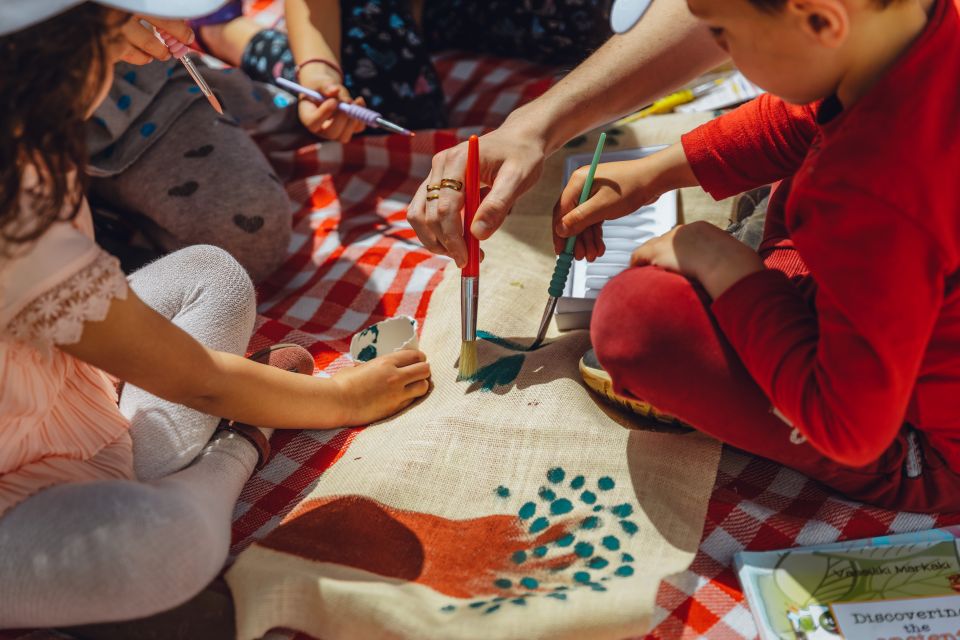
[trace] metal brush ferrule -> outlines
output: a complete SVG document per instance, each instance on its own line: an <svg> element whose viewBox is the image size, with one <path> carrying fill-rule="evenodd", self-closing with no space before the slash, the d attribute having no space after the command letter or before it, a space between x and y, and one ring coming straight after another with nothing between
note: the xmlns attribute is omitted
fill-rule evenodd
<svg viewBox="0 0 960 640"><path fill-rule="evenodd" d="M551 321L554 315L558 302L558 298L551 296L548 301L543 314L534 343L531 345L530 350L536 349L538 347L543 343Z"/></svg>
<svg viewBox="0 0 960 640"><path fill-rule="evenodd" d="M477 337L477 317L479 286L479 279L476 277L461 277L461 305L462 339L464 342L475 341Z"/></svg>

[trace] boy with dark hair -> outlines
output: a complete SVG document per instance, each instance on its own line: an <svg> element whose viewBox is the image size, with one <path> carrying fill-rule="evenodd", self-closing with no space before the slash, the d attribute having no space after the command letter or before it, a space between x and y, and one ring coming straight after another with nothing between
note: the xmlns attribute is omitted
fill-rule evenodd
<svg viewBox="0 0 960 640"><path fill-rule="evenodd" d="M802 471L849 496L886 507L928 512L960 509L960 357L960 180L956 179L960 156L960 20L957 0L937 0L927 13L917 0L687 0L691 11L703 20L745 74L771 93L686 135L679 144L646 159L600 166L592 199L576 207L583 174L574 175L557 205L556 233L560 239L628 213L668 190L699 184L717 199L780 180L770 202L764 240L757 254L709 224L685 225L635 251L632 269L610 282L597 302L592 331L596 354L587 353L582 368L589 385L639 409L654 407L728 443ZM603 253L596 230L584 234L583 254Z"/></svg>

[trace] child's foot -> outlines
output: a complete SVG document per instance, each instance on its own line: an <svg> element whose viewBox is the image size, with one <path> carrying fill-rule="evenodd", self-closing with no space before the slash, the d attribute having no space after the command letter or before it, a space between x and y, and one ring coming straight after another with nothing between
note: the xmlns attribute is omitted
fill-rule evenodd
<svg viewBox="0 0 960 640"><path fill-rule="evenodd" d="M613 404L639 415L669 424L679 425L683 424L679 419L659 411L648 403L618 394L614 390L611 376L604 370L598 361L594 349L589 349L581 359L579 366L582 378L587 386Z"/></svg>
<svg viewBox="0 0 960 640"><path fill-rule="evenodd" d="M403 350L376 358L368 362L342 370L333 377L333 381L338 384L346 411L344 426L360 426L370 424L399 412L429 391L431 371L425 355L421 351Z"/></svg>

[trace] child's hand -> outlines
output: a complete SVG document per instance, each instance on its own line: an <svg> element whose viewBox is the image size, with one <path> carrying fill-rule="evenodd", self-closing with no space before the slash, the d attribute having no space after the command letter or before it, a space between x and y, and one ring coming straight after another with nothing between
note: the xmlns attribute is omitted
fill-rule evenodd
<svg viewBox="0 0 960 640"><path fill-rule="evenodd" d="M588 167L579 168L571 177L554 209L554 246L558 254L563 251L568 237L578 235L575 253L577 259L585 258L592 261L604 253L605 247L602 238L602 221L623 217L654 201L666 191L698 184L680 143L647 157L631 161L600 164L595 175L591 198L581 206L578 202L588 173Z"/></svg>
<svg viewBox="0 0 960 640"><path fill-rule="evenodd" d="M152 29L140 24L141 19L172 35L185 45L191 44L194 40L194 34L185 20L176 20L164 19L134 15L121 28L121 32L127 40L130 46L122 60L137 65L142 65L151 63L154 59L164 61L171 57L169 50L155 35Z"/></svg>
<svg viewBox="0 0 960 640"><path fill-rule="evenodd" d="M652 239L633 252L631 266L653 265L684 275L699 282L713 299L718 298L731 286L746 276L765 268L757 253L724 231L709 223L702 221L676 227L665 235Z"/></svg>
<svg viewBox="0 0 960 640"><path fill-rule="evenodd" d="M630 161L598 164L591 196L583 205L578 204L590 167L580 167L571 177L554 208L553 217L554 248L558 255L563 252L568 237L578 235L575 252L576 259L594 260L606 251L602 236L602 225L604 221L623 217L656 200L660 194L651 187L644 170L646 166L643 159Z"/></svg>
<svg viewBox="0 0 960 640"><path fill-rule="evenodd" d="M421 351L404 350L376 358L372 361L339 371L332 379L338 386L339 395L342 399L347 420L342 426L356 426L365 425L387 417L403 409L420 397L426 394L429 388L430 367Z"/></svg>
<svg viewBox="0 0 960 640"><path fill-rule="evenodd" d="M352 102L366 107L363 97L354 100L342 84L342 80L337 73L320 65L311 65L302 70L299 83L308 88L317 91L329 99L319 105L303 98L299 104L299 116L303 125L317 136L346 143L357 133L361 132L366 127L363 123L349 117L337 109L337 101Z"/></svg>

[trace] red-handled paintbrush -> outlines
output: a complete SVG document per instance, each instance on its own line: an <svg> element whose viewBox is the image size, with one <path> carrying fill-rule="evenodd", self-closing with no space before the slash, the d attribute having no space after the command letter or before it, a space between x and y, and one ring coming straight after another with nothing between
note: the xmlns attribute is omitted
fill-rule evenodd
<svg viewBox="0 0 960 640"><path fill-rule="evenodd" d="M462 345L459 366L458 380L470 378L476 373L478 367L477 344L477 324L480 253L479 241L472 233L470 229L480 203L479 152L479 143L477 135L472 135L468 142L468 153L464 183L465 206L464 211L464 237L468 254L467 263L461 273L461 299Z"/></svg>

